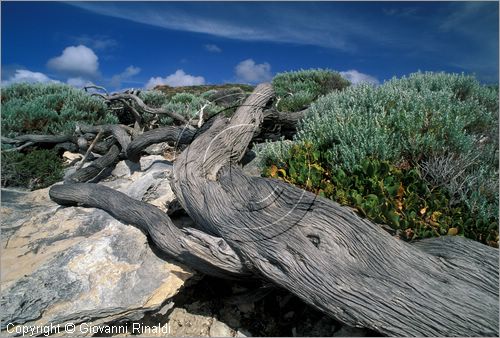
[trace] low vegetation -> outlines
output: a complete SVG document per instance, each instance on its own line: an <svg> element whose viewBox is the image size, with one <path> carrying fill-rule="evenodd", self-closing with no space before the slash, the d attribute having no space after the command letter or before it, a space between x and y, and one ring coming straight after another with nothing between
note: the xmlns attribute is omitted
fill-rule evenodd
<svg viewBox="0 0 500 338"><path fill-rule="evenodd" d="M63 161L56 151L43 149L35 149L27 153L15 152L2 152L1 159L1 180L2 186L19 186L34 190L49 186L61 180L63 176Z"/></svg>
<svg viewBox="0 0 500 338"><path fill-rule="evenodd" d="M284 141L259 147L259 156L264 159L265 175L279 178L355 208L363 215L376 222L387 224L404 239L415 239L446 234L461 235L498 246L498 89L481 85L472 77L453 74L416 73L404 78L391 80L380 86L361 85L334 92L315 101L302 121L292 143Z"/></svg>
<svg viewBox="0 0 500 338"><path fill-rule="evenodd" d="M235 87L243 92L248 94L252 91L254 87L250 85L242 84L222 84L220 85L208 85L186 86L173 87L166 85L160 85L156 86L153 90L161 92L165 94L169 98L179 93L187 93L199 96L207 92L212 91L217 91L233 90Z"/></svg>
<svg viewBox="0 0 500 338"><path fill-rule="evenodd" d="M277 106L278 110L292 112L299 111L309 106L314 101L321 96L336 90L341 90L349 86L349 82L338 73L330 70L325 70L302 70L298 71L281 73L275 76L272 81L273 88L275 91L278 103Z"/></svg>
<svg viewBox="0 0 500 338"><path fill-rule="evenodd" d="M69 135L73 133L77 122L87 123L93 125L111 123L117 123L117 119L107 108L106 104L100 99L89 95L83 91L64 84L33 84L23 83L21 84L14 84L2 89L1 98L2 118L2 136L9 137L25 134Z"/></svg>
<svg viewBox="0 0 500 338"><path fill-rule="evenodd" d="M275 106L279 112L295 112L307 109L305 116L300 122L294 139L256 145L255 149L262 161L264 175L280 179L356 209L362 215L384 226L387 230L404 239L409 240L449 234L465 236L494 246L498 246L498 86L484 86L471 76L440 73L416 73L399 79L395 78L379 86L367 85L349 86L349 82L333 71L316 69L277 74L272 83L276 95ZM11 138L25 134L72 135L78 122L94 125L113 123L133 125L134 118L126 108L111 106L101 98L63 84L15 84L2 89L2 135ZM181 114L185 119L196 119L202 114L205 120L218 112L230 116L254 87L244 85L179 87L160 86L154 90L140 91L139 96L147 106ZM2 152L2 185L27 187L33 189L48 186L61 179L63 170L60 153L43 145L34 145L15 152ZM144 115L147 125L155 127L173 124L172 118L165 115ZM2 150L14 147L2 144Z"/></svg>

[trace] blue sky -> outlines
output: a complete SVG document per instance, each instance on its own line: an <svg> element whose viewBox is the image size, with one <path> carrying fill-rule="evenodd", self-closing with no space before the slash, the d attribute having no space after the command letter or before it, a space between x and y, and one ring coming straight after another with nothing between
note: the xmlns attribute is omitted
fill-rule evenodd
<svg viewBox="0 0 500 338"><path fill-rule="evenodd" d="M41 82L58 81L78 86L90 82L106 86L110 89L151 87L157 84L183 85L233 82L256 83L269 80L277 72L311 68L328 68L339 71L353 82L381 82L394 76L401 76L418 70L474 73L483 83L498 83L499 35L498 2L216 2L3 2L2 6L2 80L4 84L23 81Z"/></svg>

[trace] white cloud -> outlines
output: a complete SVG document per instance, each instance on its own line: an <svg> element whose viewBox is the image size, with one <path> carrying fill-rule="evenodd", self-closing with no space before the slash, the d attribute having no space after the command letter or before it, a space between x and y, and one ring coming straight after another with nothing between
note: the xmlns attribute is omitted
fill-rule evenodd
<svg viewBox="0 0 500 338"><path fill-rule="evenodd" d="M53 58L48 61L47 66L56 71L64 74L76 76L88 76L93 77L98 75L99 64L97 55L93 51L93 50L83 45L77 46L70 46L64 49L61 55Z"/></svg>
<svg viewBox="0 0 500 338"><path fill-rule="evenodd" d="M119 74L117 74L112 77L110 82L112 86L116 87L120 87L122 82L125 80L130 78L140 73L141 69L141 68L130 65L123 72Z"/></svg>
<svg viewBox="0 0 500 338"><path fill-rule="evenodd" d="M81 88L85 86L86 85L91 84L91 82L81 77L76 77L72 78L69 78L66 82L67 84L72 86L74 87Z"/></svg>
<svg viewBox="0 0 500 338"><path fill-rule="evenodd" d="M239 63L235 68L236 78L240 81L251 83L265 82L268 81L272 78L271 69L271 65L267 62L260 64L256 64L254 60L248 59Z"/></svg>
<svg viewBox="0 0 500 338"><path fill-rule="evenodd" d="M378 84L380 83L378 79L370 75L362 73L356 70L347 70L349 71L340 72L341 76L343 76L343 77L351 82L351 84L356 85L361 83Z"/></svg>
<svg viewBox="0 0 500 338"><path fill-rule="evenodd" d="M353 20L352 15L338 11L326 11L314 5L294 6L288 9L278 4L259 4L250 7L236 3L224 6L233 10L203 10L204 5L200 4L192 11L170 6L151 8L138 3L123 6L110 2L73 2L71 4L100 14L169 29L199 33L246 41L268 41L307 45L312 45L343 50L352 50L357 43L353 41L360 37L378 41L390 42L388 35L390 31L383 31L372 24ZM309 21L312 16L315 20L314 25Z"/></svg>
<svg viewBox="0 0 500 338"><path fill-rule="evenodd" d="M59 81L51 79L46 75L40 72L34 72L27 70L22 69L18 69L13 76L12 76L7 80L2 82L2 85L9 85L15 83L27 82L30 83L58 83Z"/></svg>
<svg viewBox="0 0 500 338"><path fill-rule="evenodd" d="M89 46L93 49L98 50L102 50L111 49L118 46L118 42L110 37L103 35L98 35L90 36L86 35L82 35L74 38L79 45L84 45Z"/></svg>
<svg viewBox="0 0 500 338"><path fill-rule="evenodd" d="M205 49L210 52L218 53L222 52L222 49L216 45L214 44L207 44L203 46L205 47Z"/></svg>
<svg viewBox="0 0 500 338"><path fill-rule="evenodd" d="M160 77L151 77L146 86L149 90L157 85L167 85L175 87L177 86L181 86L200 85L205 84L205 79L201 76L195 76L187 74L181 69L179 69L173 74L171 74L164 78Z"/></svg>

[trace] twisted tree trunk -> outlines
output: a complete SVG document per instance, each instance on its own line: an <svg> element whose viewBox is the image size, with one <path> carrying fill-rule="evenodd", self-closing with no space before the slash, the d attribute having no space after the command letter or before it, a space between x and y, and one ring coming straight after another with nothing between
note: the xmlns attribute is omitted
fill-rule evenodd
<svg viewBox="0 0 500 338"><path fill-rule="evenodd" d="M196 138L177 160L174 170L173 188L179 201L187 212L205 231L223 238L263 276L294 293L311 305L350 325L366 327L390 335L446 335L498 335L498 250L467 239L446 237L424 241L415 246L393 238L379 227L336 203L277 180L244 176L237 164L263 117L261 108L272 93L270 85L260 85L246 103L253 107L239 109L229 123L219 119L208 131Z"/></svg>
<svg viewBox="0 0 500 338"><path fill-rule="evenodd" d="M51 198L61 204L79 203L106 210L120 220L137 225L149 233L153 241L168 254L207 273L228 277L243 277L251 273L287 289L318 309L347 324L369 328L388 335L413 336L498 336L498 250L461 237L442 237L409 244L396 239L377 226L338 204L277 180L244 176L238 164L263 120L262 109L273 94L271 85L260 85L231 119L217 118L199 130L192 142L175 161L172 187L181 205L201 229L178 230L166 215L151 205L133 200L113 190L92 184L68 184L53 186L50 190Z"/></svg>
<svg viewBox="0 0 500 338"><path fill-rule="evenodd" d="M174 145L189 144L195 136L195 131L190 128L173 126L164 127L155 129L145 132L133 140L129 145L126 151L126 154L129 159L134 162L139 162L141 151L153 144L164 142L172 142Z"/></svg>

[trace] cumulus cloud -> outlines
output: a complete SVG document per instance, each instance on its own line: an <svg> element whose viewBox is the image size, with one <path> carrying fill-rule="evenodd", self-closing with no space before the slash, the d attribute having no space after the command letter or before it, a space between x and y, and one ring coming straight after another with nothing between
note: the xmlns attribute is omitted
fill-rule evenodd
<svg viewBox="0 0 500 338"><path fill-rule="evenodd" d="M216 45L214 44L207 44L203 46L205 47L205 49L210 52L218 53L222 52L222 49Z"/></svg>
<svg viewBox="0 0 500 338"><path fill-rule="evenodd" d="M94 77L98 75L98 71L99 65L97 56L93 50L83 45L79 45L77 46L70 46L64 49L61 55L53 58L48 61L47 66L57 72L73 76L87 76Z"/></svg>
<svg viewBox="0 0 500 338"><path fill-rule="evenodd" d="M59 81L50 78L46 75L40 72L33 72L28 70L22 69L18 69L10 78L2 82L2 85L9 85L15 83L27 82L30 83L58 83Z"/></svg>
<svg viewBox="0 0 500 338"><path fill-rule="evenodd" d="M380 83L378 79L370 75L362 73L356 70L347 70L349 71L340 72L341 76L350 81L352 85L356 85L361 83L378 84Z"/></svg>
<svg viewBox="0 0 500 338"><path fill-rule="evenodd" d="M124 81L140 73L141 69L141 68L130 65L123 72L119 74L114 75L111 79L110 84L115 87L120 87L123 81Z"/></svg>
<svg viewBox="0 0 500 338"><path fill-rule="evenodd" d="M147 89L153 88L158 85L168 85L173 87L180 86L200 85L205 84L205 79L201 76L195 76L187 74L181 69L178 69L175 73L171 74L164 78L160 77L153 77L147 82L146 87Z"/></svg>
<svg viewBox="0 0 500 338"><path fill-rule="evenodd" d="M92 84L91 82L81 77L76 77L72 78L69 78L66 82L67 84L77 88L81 88L87 85Z"/></svg>
<svg viewBox="0 0 500 338"><path fill-rule="evenodd" d="M271 69L271 65L267 62L260 64L256 64L254 60L248 59L239 63L235 68L236 78L240 81L251 83L255 83L268 81L272 78Z"/></svg>

